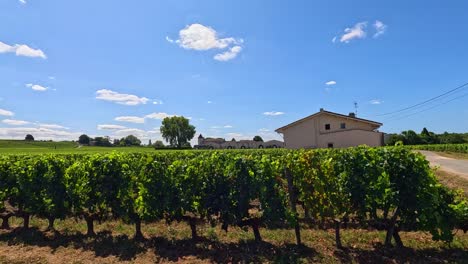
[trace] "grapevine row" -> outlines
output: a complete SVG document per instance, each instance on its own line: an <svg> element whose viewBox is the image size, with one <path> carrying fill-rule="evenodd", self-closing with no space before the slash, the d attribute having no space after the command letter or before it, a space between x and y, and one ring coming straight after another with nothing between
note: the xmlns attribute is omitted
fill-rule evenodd
<svg viewBox="0 0 468 264"><path fill-rule="evenodd" d="M429 145L418 145L410 146L410 148L420 150L436 151L441 152L447 152L464 153L468 154L468 144L431 144Z"/></svg>
<svg viewBox="0 0 468 264"><path fill-rule="evenodd" d="M339 232L342 225L351 220L362 225L379 226L387 231L386 245L390 245L393 238L398 245L402 245L398 230L419 230L431 232L435 240L452 241L454 228L465 228L468 221L468 203L459 194L440 185L423 156L401 147L371 148L360 147L340 150L329 150L211 151L183 151L144 153L119 153L83 155L0 156L0 213L3 220L2 228L8 228L8 219L12 216L23 217L26 229L31 215L48 219L49 228L53 229L55 220L78 216L87 222L87 235L94 235L94 221L116 218L135 225L135 238L142 238L141 224L160 220L173 221L187 221L192 229L192 236L197 238L196 225L201 222L218 224L227 231L229 226L249 226L253 229L256 240L261 240L260 228L271 228L294 225L299 244L300 239L299 217L295 205L302 204L305 210L305 216L319 222L335 222L337 246L341 246Z"/></svg>

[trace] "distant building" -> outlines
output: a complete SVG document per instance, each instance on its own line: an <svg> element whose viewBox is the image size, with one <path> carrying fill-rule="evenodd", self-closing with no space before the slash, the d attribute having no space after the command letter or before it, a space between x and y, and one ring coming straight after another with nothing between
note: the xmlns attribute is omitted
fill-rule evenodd
<svg viewBox="0 0 468 264"><path fill-rule="evenodd" d="M247 149L276 148L280 148L284 147L284 143L280 141L276 140L272 140L264 142L255 141L251 140L241 140L237 141L233 138L230 142L222 138L205 138L200 134L198 138L198 145L195 146L195 148L204 149Z"/></svg>
<svg viewBox="0 0 468 264"><path fill-rule="evenodd" d="M314 114L277 129L276 132L283 134L286 148L294 149L303 148L340 148L356 146L364 144L370 146L383 146L383 134L377 130L383 125L381 123L356 117L353 112L348 115L344 115L320 109L320 112Z"/></svg>

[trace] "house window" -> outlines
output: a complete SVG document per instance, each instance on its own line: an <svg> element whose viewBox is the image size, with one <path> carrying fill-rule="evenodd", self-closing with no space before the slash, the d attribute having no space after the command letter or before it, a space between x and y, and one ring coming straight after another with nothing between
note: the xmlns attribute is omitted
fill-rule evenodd
<svg viewBox="0 0 468 264"><path fill-rule="evenodd" d="M341 123L340 126L341 129L346 129L346 124L345 123Z"/></svg>
<svg viewBox="0 0 468 264"><path fill-rule="evenodd" d="M333 148L333 143L328 143L328 148Z"/></svg>
<svg viewBox="0 0 468 264"><path fill-rule="evenodd" d="M330 130L330 124L325 124L325 130Z"/></svg>

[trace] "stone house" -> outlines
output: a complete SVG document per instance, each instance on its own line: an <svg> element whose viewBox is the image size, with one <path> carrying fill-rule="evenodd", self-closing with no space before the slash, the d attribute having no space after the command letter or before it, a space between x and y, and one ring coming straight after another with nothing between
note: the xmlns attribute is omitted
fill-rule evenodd
<svg viewBox="0 0 468 264"><path fill-rule="evenodd" d="M353 112L348 115L344 115L320 109L320 111L316 113L274 130L283 135L286 148L294 149L305 148L342 148L356 146L364 144L368 146L383 146L383 134L377 130L382 126L382 123L377 122L356 117Z"/></svg>

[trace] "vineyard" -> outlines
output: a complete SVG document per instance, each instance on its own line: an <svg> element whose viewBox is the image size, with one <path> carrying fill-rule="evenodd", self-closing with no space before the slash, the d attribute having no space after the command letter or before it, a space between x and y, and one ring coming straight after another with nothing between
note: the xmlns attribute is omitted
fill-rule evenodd
<svg viewBox="0 0 468 264"><path fill-rule="evenodd" d="M419 150L424 150L442 152L446 152L463 153L468 154L468 144L430 144L428 145L418 145L408 146L412 149Z"/></svg>
<svg viewBox="0 0 468 264"><path fill-rule="evenodd" d="M301 230L299 222L307 219L322 225L334 226L337 248L342 247L340 230L351 226L386 230L385 245L404 246L399 231L426 231L431 233L433 240L452 241L455 230L460 229L464 231L468 229L468 202L458 192L450 190L438 183L424 156L402 147L368 148L360 147L350 149L318 150L178 151L139 153L20 155L0 155L0 200L5 202L0 205L3 230L9 228L9 220L12 216L23 218L23 227L28 228L31 215L48 220L48 229L54 230L54 220L74 217L86 221L88 237L95 235L94 222L118 219L135 225L135 239L143 239L142 224L163 220L170 222L187 222L191 229L193 238L198 238L197 225L205 223L220 227L226 231L231 227L250 227L257 242L262 241L261 228L294 227L297 244L301 244Z"/></svg>

